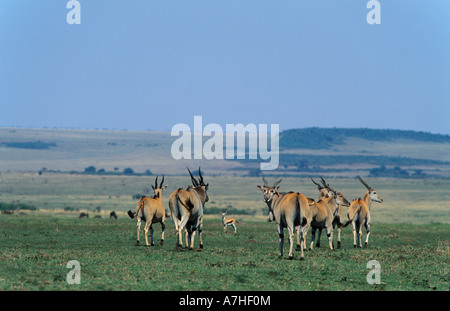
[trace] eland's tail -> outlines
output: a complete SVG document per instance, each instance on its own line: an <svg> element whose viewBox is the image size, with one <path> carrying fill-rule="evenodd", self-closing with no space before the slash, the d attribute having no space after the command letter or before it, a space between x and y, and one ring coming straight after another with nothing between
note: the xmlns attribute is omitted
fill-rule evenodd
<svg viewBox="0 0 450 311"><path fill-rule="evenodd" d="M341 227L346 227L351 223L352 223L355 218L355 217L361 210L361 198L360 198L357 200L352 202L352 203L349 209L348 216L348 221ZM353 204L355 201L355 207Z"/></svg>
<svg viewBox="0 0 450 311"><path fill-rule="evenodd" d="M353 220L353 219L349 219L345 224L339 223L338 226L346 228L344 227L347 227Z"/></svg>
<svg viewBox="0 0 450 311"><path fill-rule="evenodd" d="M136 217L136 213L133 213L130 209L127 213L131 219L134 219Z"/></svg>

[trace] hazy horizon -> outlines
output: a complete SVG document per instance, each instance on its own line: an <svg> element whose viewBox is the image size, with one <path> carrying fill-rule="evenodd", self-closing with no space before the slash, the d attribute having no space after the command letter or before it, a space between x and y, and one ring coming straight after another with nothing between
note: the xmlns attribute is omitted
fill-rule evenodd
<svg viewBox="0 0 450 311"><path fill-rule="evenodd" d="M171 129L162 130L158 130L146 129L136 130L113 128L92 128L70 127L64 127L49 126L37 127L15 126L0 126L0 128L20 129L33 130L33 129L40 130L63 130L86 131L114 131L137 132L151 132L170 133ZM450 136L449 134L437 133L427 131L423 131L403 129L377 128L378 129L359 127L360 128L330 127L323 127L313 126L311 127L297 128L293 128L280 130L280 132L299 129L317 128L322 129L355 129L353 130L362 129L377 130L408 131L421 132L434 135ZM225 134L225 123L223 129Z"/></svg>

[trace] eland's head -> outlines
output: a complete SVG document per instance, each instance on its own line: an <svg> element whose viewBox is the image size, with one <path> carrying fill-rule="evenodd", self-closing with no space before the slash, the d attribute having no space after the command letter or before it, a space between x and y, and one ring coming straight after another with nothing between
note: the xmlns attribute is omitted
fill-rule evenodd
<svg viewBox="0 0 450 311"><path fill-rule="evenodd" d="M351 203L345 198L341 192L337 192L337 191L330 187L330 185L326 183L324 179L321 177L320 176L323 187L324 190L325 188L328 194L328 197L334 197L335 200L338 205L342 205L347 207L350 206Z"/></svg>
<svg viewBox="0 0 450 311"><path fill-rule="evenodd" d="M333 196L333 195L332 191L328 188L329 186L322 177L320 177L322 184L322 185L316 182L311 178L311 181L316 185L318 190L319 190L319 199L326 198Z"/></svg>
<svg viewBox="0 0 450 311"><path fill-rule="evenodd" d="M371 200L375 202L382 203L383 201L383 199L381 199L376 190L371 187L364 181L362 179L360 176L357 176L358 180L368 189L368 193Z"/></svg>
<svg viewBox="0 0 450 311"><path fill-rule="evenodd" d="M283 180L281 179L279 180L273 184L274 185L270 187L267 182L265 178L263 177L264 186L262 187L259 185L257 185L257 188L263 192L264 198L264 202L268 203L269 204L271 203L275 194L278 194L278 190L279 188L278 184Z"/></svg>
<svg viewBox="0 0 450 311"><path fill-rule="evenodd" d="M189 168L187 168L190 175L193 186L200 196L204 202L205 203L209 201L209 197L208 196L207 191L209 187L209 183L205 183L204 179L201 173L201 169L199 166L198 175L198 179L195 178Z"/></svg>
<svg viewBox="0 0 450 311"><path fill-rule="evenodd" d="M158 185L158 175L155 180L155 185L152 185L152 189L154 190L154 197L156 198L161 197L162 193L163 190L167 188L167 185L163 187L164 179L164 174L163 176L160 184Z"/></svg>

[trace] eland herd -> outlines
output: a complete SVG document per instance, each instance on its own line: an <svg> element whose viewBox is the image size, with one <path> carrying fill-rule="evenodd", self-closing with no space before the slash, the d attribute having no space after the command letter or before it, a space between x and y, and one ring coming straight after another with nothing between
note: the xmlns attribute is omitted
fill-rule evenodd
<svg viewBox="0 0 450 311"><path fill-rule="evenodd" d="M289 253L289 259L293 259L294 230L296 234L297 245L296 250L300 252L300 259L304 259L304 251L307 247L306 242L306 235L311 226L311 242L308 249L313 250L317 229L319 237L315 247L320 247L320 238L322 229L326 230L329 248L333 251L333 233L337 226L337 249L341 246L340 232L342 228L351 224L354 239L353 243L354 247L361 248L362 226L366 228L367 233L364 246L367 246L370 233L370 210L372 202L383 202L375 190L366 183L361 177L357 176L358 180L365 186L367 190L363 197L349 202L342 193L335 190L320 176L320 184L311 178L319 191L318 201L298 192L280 192L279 190L282 179L277 180L271 187L263 176L263 186L257 185L257 187L263 194L264 201L269 209L269 216L268 221L275 221L279 238L280 257L283 257L284 229L288 229ZM199 167L197 180L188 168L192 184L185 189L179 188L172 193L169 198L169 204L170 216L174 222L176 234L176 249L180 251L183 247L183 231L185 234L185 244L190 250L194 249L194 238L197 231L199 238L199 248L203 248L202 232L203 228L203 211L205 203L209 200L207 192L210 183L206 183ZM139 238L141 222L145 222L144 231L146 246L155 245L153 239L153 224L161 223L161 238L160 245L164 244L164 237L166 214L162 200L162 191L168 187L164 185L164 176L158 185L158 175L153 186L154 197L142 196L138 201L135 212L127 211L130 218L137 220L137 246L140 242ZM222 211L222 223L225 234L228 226L232 227L236 234L238 219L225 217L227 211ZM343 220L343 207L348 207L347 220ZM151 244L148 240L148 231L150 231Z"/></svg>

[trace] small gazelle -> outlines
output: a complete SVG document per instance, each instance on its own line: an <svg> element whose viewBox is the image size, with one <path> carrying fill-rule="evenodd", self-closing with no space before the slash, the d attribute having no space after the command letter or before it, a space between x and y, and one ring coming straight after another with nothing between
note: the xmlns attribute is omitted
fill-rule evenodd
<svg viewBox="0 0 450 311"><path fill-rule="evenodd" d="M227 232L227 228L228 226L232 226L234 230L234 232L235 234L237 230L236 223L240 223L234 218L226 218L225 216L227 212L226 211L222 211L222 224L224 228L224 232Z"/></svg>

